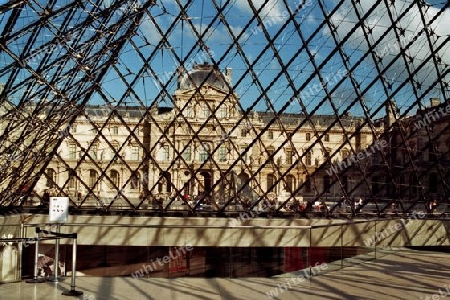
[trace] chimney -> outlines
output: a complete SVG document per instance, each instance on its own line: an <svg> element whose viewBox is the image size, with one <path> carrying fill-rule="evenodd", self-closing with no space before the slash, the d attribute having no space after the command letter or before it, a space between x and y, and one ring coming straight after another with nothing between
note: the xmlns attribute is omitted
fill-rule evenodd
<svg viewBox="0 0 450 300"><path fill-rule="evenodd" d="M227 66L225 73L226 78L229 83L231 83L232 69L228 67Z"/></svg>
<svg viewBox="0 0 450 300"><path fill-rule="evenodd" d="M396 122L398 109L396 104L395 100L390 98L386 103L385 105L386 115L384 121L384 126L385 130L387 130Z"/></svg>
<svg viewBox="0 0 450 300"><path fill-rule="evenodd" d="M186 72L185 68L183 67L185 66L179 66L177 69L178 76L177 81L177 86L178 90L180 88L180 84Z"/></svg>
<svg viewBox="0 0 450 300"><path fill-rule="evenodd" d="M430 101L431 107L435 107L440 105L440 98L430 98Z"/></svg>

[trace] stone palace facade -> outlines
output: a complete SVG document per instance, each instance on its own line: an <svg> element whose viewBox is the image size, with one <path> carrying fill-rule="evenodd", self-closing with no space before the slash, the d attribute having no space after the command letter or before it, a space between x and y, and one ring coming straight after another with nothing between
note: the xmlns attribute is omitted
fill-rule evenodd
<svg viewBox="0 0 450 300"><path fill-rule="evenodd" d="M225 203L236 195L254 199L261 196L276 198L282 201L288 199L306 199L320 194L328 201L340 198L346 193L353 197L362 197L368 193L368 187L358 183L362 175L356 166L350 166L339 182L332 184L333 177L326 173L331 163L325 164L328 158L334 164L344 159L354 151L360 151L373 143L374 132L364 122L364 118L347 115L341 118L342 128L334 116L315 115L308 118L303 114L283 114L277 117L272 113L251 111L247 114L240 108L238 95L231 90L231 70L227 69L224 74L210 64L195 65L192 71L179 73L178 87L173 96L173 107L153 107L148 111L140 107L116 107L88 106L72 125L63 142L35 188L35 192L41 195L46 191L53 195L69 195L73 201L80 203L119 204L136 206L154 198L168 199L172 197L194 199L200 195L207 196L214 203ZM382 126L376 129L382 132ZM369 164L366 160L360 164Z"/></svg>

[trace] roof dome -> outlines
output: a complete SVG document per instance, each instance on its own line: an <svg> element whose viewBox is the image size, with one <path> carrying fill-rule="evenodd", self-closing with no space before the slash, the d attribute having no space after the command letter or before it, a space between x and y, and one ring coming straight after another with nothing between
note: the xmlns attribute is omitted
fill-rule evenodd
<svg viewBox="0 0 450 300"><path fill-rule="evenodd" d="M223 90L228 91L229 83L227 83L227 78L215 67L206 63L202 65L194 65L193 70L188 73L184 73L184 75L181 75L179 89L194 89L202 85L208 85Z"/></svg>

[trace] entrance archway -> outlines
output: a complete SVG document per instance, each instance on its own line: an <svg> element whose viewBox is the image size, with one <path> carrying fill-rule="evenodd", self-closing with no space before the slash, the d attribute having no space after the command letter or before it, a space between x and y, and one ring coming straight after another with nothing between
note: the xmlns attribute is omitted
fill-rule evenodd
<svg viewBox="0 0 450 300"><path fill-rule="evenodd" d="M199 173L203 178L203 183L202 181L203 187L203 191L205 194L209 194L211 192L213 184L212 181L212 175L210 171L203 171Z"/></svg>

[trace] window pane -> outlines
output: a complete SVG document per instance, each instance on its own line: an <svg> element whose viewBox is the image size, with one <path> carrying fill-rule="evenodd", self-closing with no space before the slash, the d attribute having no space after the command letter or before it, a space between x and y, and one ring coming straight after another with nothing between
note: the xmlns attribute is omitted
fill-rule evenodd
<svg viewBox="0 0 450 300"><path fill-rule="evenodd" d="M201 149L200 152L200 158L199 158L201 162L203 162L207 160L208 159L208 155L206 151L203 149Z"/></svg>
<svg viewBox="0 0 450 300"><path fill-rule="evenodd" d="M219 108L218 113L218 117L221 118L226 118L227 116L227 107L223 105Z"/></svg>
<svg viewBox="0 0 450 300"><path fill-rule="evenodd" d="M120 183L119 177L119 173L117 171L113 170L110 173L110 179L114 185L118 187Z"/></svg>
<svg viewBox="0 0 450 300"><path fill-rule="evenodd" d="M130 180L130 188L133 190L138 190L139 188L139 177L137 175L133 174Z"/></svg>
<svg viewBox="0 0 450 300"><path fill-rule="evenodd" d="M202 143L200 147L199 152L200 155L199 160L202 162L207 161L209 157L209 153L210 149L209 145L206 143Z"/></svg>
<svg viewBox="0 0 450 300"><path fill-rule="evenodd" d="M186 147L184 151L182 156L185 161L191 161L191 147L190 145Z"/></svg>
<svg viewBox="0 0 450 300"><path fill-rule="evenodd" d="M276 187L274 186L276 181L276 177L272 174L268 174L270 175L267 175L267 191L268 191L272 192L277 193Z"/></svg>
<svg viewBox="0 0 450 300"><path fill-rule="evenodd" d="M287 151L286 154L286 164L292 164L293 160L293 152L291 151Z"/></svg>
<svg viewBox="0 0 450 300"><path fill-rule="evenodd" d="M68 187L70 189L75 189L76 187L76 179L73 177L72 176L69 180Z"/></svg>
<svg viewBox="0 0 450 300"><path fill-rule="evenodd" d="M98 145L94 144L95 145L92 145L89 151L89 154L91 158L95 160L98 159L98 155L97 157L98 151Z"/></svg>
<svg viewBox="0 0 450 300"><path fill-rule="evenodd" d="M170 146L167 145L163 146L163 160L169 160L169 147Z"/></svg>
<svg viewBox="0 0 450 300"><path fill-rule="evenodd" d="M54 169L50 168L46 171L47 174L46 187L52 188L55 185L56 181L56 173Z"/></svg>
<svg viewBox="0 0 450 300"><path fill-rule="evenodd" d="M97 173L96 171L91 169L89 172L89 188L91 188L96 184L97 180Z"/></svg>
<svg viewBox="0 0 450 300"><path fill-rule="evenodd" d="M311 153L307 153L306 156L306 160L305 164L309 166L312 164L311 155Z"/></svg>
<svg viewBox="0 0 450 300"><path fill-rule="evenodd" d="M131 160L139 160L139 146L132 146L131 151Z"/></svg>
<svg viewBox="0 0 450 300"><path fill-rule="evenodd" d="M77 181L75 175L75 173L74 172L70 172L69 177L68 188L71 189L75 189L77 186Z"/></svg>
<svg viewBox="0 0 450 300"><path fill-rule="evenodd" d="M69 144L69 159L76 159L76 156L77 148L76 144Z"/></svg>
<svg viewBox="0 0 450 300"><path fill-rule="evenodd" d="M219 161L221 162L225 162L227 157L226 158L227 154L227 150L225 146L226 145L221 145L219 149Z"/></svg>

